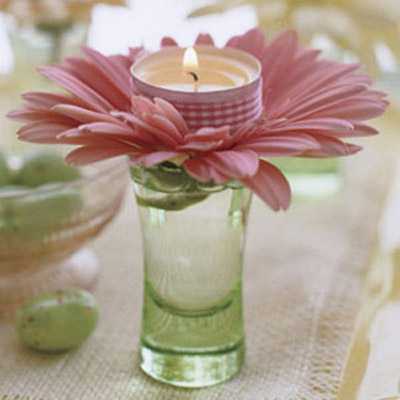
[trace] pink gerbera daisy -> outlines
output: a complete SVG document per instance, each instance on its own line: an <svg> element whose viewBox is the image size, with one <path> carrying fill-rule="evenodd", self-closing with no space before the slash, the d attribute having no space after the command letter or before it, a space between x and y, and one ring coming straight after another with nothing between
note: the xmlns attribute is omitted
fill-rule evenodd
<svg viewBox="0 0 400 400"><path fill-rule="evenodd" d="M67 161L76 165L82 165L121 155L127 155L133 164L149 167L168 161L179 161L179 165L197 181L223 184L231 180L237 180L257 194L274 210L287 209L290 203L290 188L283 174L266 159L279 156L314 157L335 157L356 153L361 147L344 142L347 138L377 134L376 130L365 124L366 120L382 115L388 104L383 93L371 89L371 79L358 71L359 64L344 64L320 59L318 51L301 48L295 32L286 32L268 44L259 29L253 29L243 35L231 38L226 45L251 53L260 60L263 70L263 92L264 112L260 119L234 128L229 126L203 128L191 132L181 114L168 102L160 98L150 99L134 94L129 68L145 51L141 48L131 49L129 56L105 56L90 48L83 48L85 58L67 58L63 64L41 68L41 73L65 89L69 94L55 94L35 92L22 95L26 102L22 110L12 112L8 115L27 124L17 132L20 139L37 143L62 143L80 146L68 155ZM210 35L199 35L195 44L214 45ZM164 38L161 46L177 46L176 42L170 38Z"/></svg>

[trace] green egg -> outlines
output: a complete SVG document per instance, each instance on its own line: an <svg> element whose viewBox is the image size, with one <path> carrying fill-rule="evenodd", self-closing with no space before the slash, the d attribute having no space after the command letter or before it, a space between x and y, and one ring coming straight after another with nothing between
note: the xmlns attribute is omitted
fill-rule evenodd
<svg viewBox="0 0 400 400"><path fill-rule="evenodd" d="M57 182L66 182L79 179L81 175L78 169L65 164L63 158L57 154L50 152L39 152L41 153L36 153L29 156L25 159L22 167L17 174L15 178L15 183L19 185L31 187L37 187L45 184Z"/></svg>
<svg viewBox="0 0 400 400"><path fill-rule="evenodd" d="M48 185L44 185L34 191L30 191L28 195L19 197L10 197L6 196L0 197L0 219L3 223L0 226L0 232L20 235L24 239L36 239L40 240L44 236L51 233L64 224L75 214L79 212L83 205L82 198L79 190L72 187L63 188L56 184ZM22 193L27 189L14 187L15 193ZM8 193L13 193L11 189Z"/></svg>
<svg viewBox="0 0 400 400"><path fill-rule="evenodd" d="M11 180L11 175L12 177L11 171L8 165L7 158L4 154L0 153L0 187L9 184Z"/></svg>
<svg viewBox="0 0 400 400"><path fill-rule="evenodd" d="M95 329L98 319L98 308L95 299L91 293L78 289L67 289L52 293L40 295L32 300L17 311L16 320L16 328L17 334L22 343L30 348L41 352L54 353L59 353L67 351L80 346L92 333Z"/></svg>
<svg viewBox="0 0 400 400"><path fill-rule="evenodd" d="M79 190L74 188L61 188L56 185L43 185L33 194L20 199L17 203L14 204L13 216L16 221L20 223L25 222L37 227L43 226L46 227L50 225L58 225L67 221L73 214L81 209L82 205L82 199Z"/></svg>
<svg viewBox="0 0 400 400"><path fill-rule="evenodd" d="M2 235L11 233L15 231L15 227L13 221L13 213L12 211L16 201L17 201L15 196L26 193L30 189L20 186L14 186L8 185L6 186L0 187L0 234Z"/></svg>

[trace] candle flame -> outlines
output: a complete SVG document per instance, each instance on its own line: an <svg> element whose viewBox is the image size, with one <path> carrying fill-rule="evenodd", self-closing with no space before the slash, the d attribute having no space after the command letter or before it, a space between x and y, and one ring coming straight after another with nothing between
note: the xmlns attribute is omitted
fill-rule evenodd
<svg viewBox="0 0 400 400"><path fill-rule="evenodd" d="M196 70L199 66L198 58L196 50L192 47L188 47L185 51L183 59L183 66L186 71L191 70Z"/></svg>

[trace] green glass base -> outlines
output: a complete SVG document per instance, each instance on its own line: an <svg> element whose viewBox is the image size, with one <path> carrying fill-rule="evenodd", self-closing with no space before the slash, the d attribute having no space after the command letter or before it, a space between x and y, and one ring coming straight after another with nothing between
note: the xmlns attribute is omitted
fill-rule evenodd
<svg viewBox="0 0 400 400"><path fill-rule="evenodd" d="M215 303L207 309L195 308L193 300L197 298L198 292L193 291L191 297L187 291L179 298L179 286L168 286L174 297L168 297L169 303L162 302L159 296L155 296L154 289L147 283L145 287L145 295L141 341L141 367L149 375L159 381L180 387L197 388L213 385L226 381L238 373L244 360L244 340L241 289L240 283L229 295L227 303L226 298L221 298L220 307ZM176 304L185 299L186 309L176 308ZM208 297L213 293L207 291Z"/></svg>
<svg viewBox="0 0 400 400"><path fill-rule="evenodd" d="M223 351L204 353L179 353L154 349L142 342L140 351L141 357L141 369L152 378L161 382L180 387L193 388L200 388L214 385L221 383L230 379L239 373L244 360L244 345L242 341L234 347Z"/></svg>

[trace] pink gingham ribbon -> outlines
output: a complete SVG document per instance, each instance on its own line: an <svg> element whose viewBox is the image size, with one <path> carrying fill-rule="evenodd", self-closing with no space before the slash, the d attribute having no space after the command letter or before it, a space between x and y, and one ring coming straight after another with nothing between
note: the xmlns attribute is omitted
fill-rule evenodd
<svg viewBox="0 0 400 400"><path fill-rule="evenodd" d="M225 125L229 125L235 127L246 122L259 118L262 112L261 88L257 87L254 91L250 92L246 97L240 97L234 101L205 102L201 103L189 103L173 102L174 105L182 115L191 130L196 130L205 127L216 127Z"/></svg>
<svg viewBox="0 0 400 400"><path fill-rule="evenodd" d="M135 92L151 98L159 97L165 99L175 106L182 115L191 130L196 130L205 127L217 127L226 125L230 125L234 128L246 122L258 119L261 116L263 108L262 103L262 84L260 78L253 82L244 86L221 91L209 92L182 92L170 90L153 86L141 81L134 80L134 84Z"/></svg>

